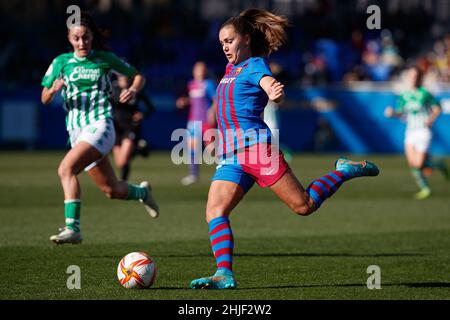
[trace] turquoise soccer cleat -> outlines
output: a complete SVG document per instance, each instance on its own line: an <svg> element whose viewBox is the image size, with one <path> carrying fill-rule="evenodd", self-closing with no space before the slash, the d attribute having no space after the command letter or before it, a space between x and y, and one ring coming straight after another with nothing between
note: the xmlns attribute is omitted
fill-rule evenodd
<svg viewBox="0 0 450 320"><path fill-rule="evenodd" d="M214 275L210 277L206 277L194 280L191 282L190 287L193 289L233 289L237 288L237 283L234 278L232 271L223 269L218 269Z"/></svg>
<svg viewBox="0 0 450 320"><path fill-rule="evenodd" d="M352 161L344 157L340 157L335 163L336 170L340 171L344 171L346 173L352 178L366 176L376 176L379 174L379 170L377 166L373 163L369 162L365 160L358 162Z"/></svg>

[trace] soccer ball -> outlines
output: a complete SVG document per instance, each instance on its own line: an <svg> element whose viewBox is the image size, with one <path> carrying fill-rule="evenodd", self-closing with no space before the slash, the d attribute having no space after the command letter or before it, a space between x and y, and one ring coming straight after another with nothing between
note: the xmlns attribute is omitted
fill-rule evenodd
<svg viewBox="0 0 450 320"><path fill-rule="evenodd" d="M152 258L145 253L141 252L132 252L123 257L119 263L117 270L118 279L121 285L126 288L136 288L140 289L149 288L154 282L156 275L156 265Z"/></svg>

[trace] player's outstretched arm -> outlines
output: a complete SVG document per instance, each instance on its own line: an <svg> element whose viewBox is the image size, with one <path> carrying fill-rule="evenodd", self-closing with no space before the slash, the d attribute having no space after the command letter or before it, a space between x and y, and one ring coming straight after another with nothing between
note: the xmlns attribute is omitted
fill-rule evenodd
<svg viewBox="0 0 450 320"><path fill-rule="evenodd" d="M179 109L183 109L189 106L190 104L190 102L189 97L185 96L183 96L178 98L177 97L176 103L176 107Z"/></svg>
<svg viewBox="0 0 450 320"><path fill-rule="evenodd" d="M384 113L385 117L389 118L396 117L401 117L402 115L402 113L395 110L392 106L388 106L385 110Z"/></svg>
<svg viewBox="0 0 450 320"><path fill-rule="evenodd" d="M268 98L276 103L279 103L283 101L284 97L284 85L276 80L276 79L270 76L264 76L260 81L260 86L261 86L268 96Z"/></svg>
<svg viewBox="0 0 450 320"><path fill-rule="evenodd" d="M137 92L141 91L145 84L145 78L142 74L138 73L134 76L131 86L127 89L122 91L119 98L119 102L122 103L126 103L134 98Z"/></svg>
<svg viewBox="0 0 450 320"><path fill-rule="evenodd" d="M55 94L63 88L61 87L65 86L65 84L63 79L56 79L50 88L44 87L41 94L41 102L45 105L50 104L53 99Z"/></svg>

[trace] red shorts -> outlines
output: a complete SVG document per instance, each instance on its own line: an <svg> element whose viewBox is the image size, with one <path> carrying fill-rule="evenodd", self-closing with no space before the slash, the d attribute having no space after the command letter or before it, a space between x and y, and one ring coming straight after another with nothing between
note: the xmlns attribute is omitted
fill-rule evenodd
<svg viewBox="0 0 450 320"><path fill-rule="evenodd" d="M285 160L283 154L279 149L266 144L261 143L249 147L237 152L233 159L227 159L221 162L217 168L216 174L214 175L213 180L224 180L234 182L240 185L246 193L255 182L262 187L267 187L272 185L278 181L290 167Z"/></svg>

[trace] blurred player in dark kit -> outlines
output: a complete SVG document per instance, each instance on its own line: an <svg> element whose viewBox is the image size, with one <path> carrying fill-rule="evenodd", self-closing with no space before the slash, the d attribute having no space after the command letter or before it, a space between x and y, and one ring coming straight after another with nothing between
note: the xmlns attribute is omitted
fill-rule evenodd
<svg viewBox="0 0 450 320"><path fill-rule="evenodd" d="M120 179L127 182L130 172L131 159L136 155L140 154L145 157L148 156L148 143L141 137L141 127L142 121L154 111L154 106L151 100L141 91L131 100L125 103L120 102L120 93L129 86L129 79L125 76L119 75L114 88L114 94L112 98L112 102L114 107L114 124L116 131L116 140L112 151L115 163L120 171Z"/></svg>

